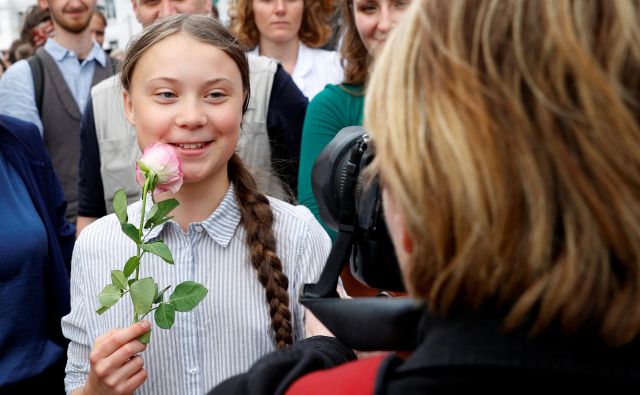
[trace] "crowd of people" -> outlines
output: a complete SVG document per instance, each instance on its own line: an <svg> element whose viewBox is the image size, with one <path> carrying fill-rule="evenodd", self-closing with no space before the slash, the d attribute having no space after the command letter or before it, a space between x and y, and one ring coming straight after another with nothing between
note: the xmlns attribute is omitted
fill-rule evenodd
<svg viewBox="0 0 640 395"><path fill-rule="evenodd" d="M40 0L26 15L18 47L8 52L0 76L0 225L0 290L5 300L0 309L0 393L17 394L41 390L71 394L290 394L363 393L415 394L540 392L550 390L629 392L640 382L640 52L640 3L635 0L567 0L531 2L519 0L227 0L218 12L211 0L132 0L132 10L143 28L119 59L102 50L107 19L96 9L96 0ZM298 299L303 285L318 282L337 234L322 223L312 185L313 166L323 148L345 127L363 125L369 134L376 155L362 176L380 179L384 217L409 297L422 304L412 352L360 353L345 346ZM191 312L176 316L172 330L161 330L148 319L131 323L134 307L121 303L99 315L97 294L136 250L114 210L114 192L125 189L128 219L138 224L144 204L134 169L143 149L155 143L169 144L181 162L184 183L178 192L159 195L156 201L175 197L180 203L169 220L150 230L147 240L161 240L170 248L175 263L168 265L158 256L145 255L144 274L165 285L191 279L206 286L209 295ZM353 279L346 264L335 292L345 298L379 294ZM153 328L150 345L139 339Z"/></svg>

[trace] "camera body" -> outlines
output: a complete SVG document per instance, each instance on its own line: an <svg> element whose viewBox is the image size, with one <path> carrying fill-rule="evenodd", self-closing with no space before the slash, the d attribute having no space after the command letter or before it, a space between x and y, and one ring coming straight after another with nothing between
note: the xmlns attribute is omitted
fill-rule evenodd
<svg viewBox="0 0 640 395"><path fill-rule="evenodd" d="M381 190L377 177L366 179L362 173L374 158L374 150L369 136L362 127L354 126L342 129L323 150L316 160L312 174L312 185L321 217L326 225L339 232L353 232L353 241L349 247L349 262L351 271L356 279L369 287L392 291L404 291L401 274L390 238L384 217L382 202Z"/></svg>

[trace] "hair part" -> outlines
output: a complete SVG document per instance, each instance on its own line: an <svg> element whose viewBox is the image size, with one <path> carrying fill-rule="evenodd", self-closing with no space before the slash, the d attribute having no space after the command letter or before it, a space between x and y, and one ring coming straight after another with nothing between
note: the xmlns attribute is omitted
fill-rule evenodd
<svg viewBox="0 0 640 395"><path fill-rule="evenodd" d="M313 48L317 48L326 44L331 37L332 32L331 27L331 22L334 12L333 0L299 0L304 2L302 21L298 36L301 41L306 45ZM255 15L253 9L253 0L233 0L229 10L230 20L230 29L239 39L243 44L249 48L254 48L259 45L260 35L255 20Z"/></svg>
<svg viewBox="0 0 640 395"><path fill-rule="evenodd" d="M511 329L526 323L534 334L555 327L567 333L596 332L610 345L626 344L640 335L640 94L640 10L637 1L581 0L527 2L518 0L446 1L415 0L403 24L398 26L377 62L366 97L365 125L373 134L377 149L374 167L380 172L404 216L415 246L404 278L411 293L427 301L430 311L445 315L457 309L478 309L487 304L506 310L505 327Z"/></svg>

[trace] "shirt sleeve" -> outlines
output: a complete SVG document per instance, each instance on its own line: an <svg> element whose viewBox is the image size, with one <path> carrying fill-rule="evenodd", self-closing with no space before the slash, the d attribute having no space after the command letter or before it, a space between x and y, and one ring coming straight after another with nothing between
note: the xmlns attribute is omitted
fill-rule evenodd
<svg viewBox="0 0 640 395"><path fill-rule="evenodd" d="M287 185L292 195L296 197L298 172L298 166L300 158L300 149L302 130L308 102L307 98L304 96L288 73L279 64L275 74L268 106L267 121L267 128L272 150L272 167L280 177Z"/></svg>
<svg viewBox="0 0 640 395"><path fill-rule="evenodd" d="M26 60L20 60L7 69L0 80L0 113L11 116L35 124L42 136L43 126L38 111L35 99L35 90L32 77L30 65Z"/></svg>
<svg viewBox="0 0 640 395"><path fill-rule="evenodd" d="M87 308L86 301L95 299L91 298L84 293L87 288L85 276L83 270L87 260L86 253L86 240L83 241L83 234L81 234L74 251L72 260L71 279L71 309L69 314L62 318L61 322L63 335L70 341L67 352L67 363L65 371L65 388L67 393L69 393L85 384L89 373L90 366L89 357L92 347L86 330L87 322L86 316L87 312Z"/></svg>
<svg viewBox="0 0 640 395"><path fill-rule="evenodd" d="M322 222L316 200L313 193L311 180L313 165L322 150L342 128L352 125L345 125L343 114L345 110L340 108L329 86L317 95L310 103L307 112L302 135L298 184L298 203L305 206L311 211L318 221ZM325 226L326 230L333 239L335 232Z"/></svg>
<svg viewBox="0 0 640 395"><path fill-rule="evenodd" d="M296 277L297 281L295 295L298 295L304 284L316 283L319 279L331 249L331 240L320 224L316 221L306 209L309 219L307 229L303 243L301 243L298 253L298 259L296 259L297 269L297 273ZM296 331L294 339L305 339L304 329L304 325L295 326Z"/></svg>
<svg viewBox="0 0 640 395"><path fill-rule="evenodd" d="M99 218L107 214L102 179L100 171L101 165L99 147L97 139L94 116L92 99L90 97L83 115L80 128L80 153L78 175L78 215L85 217Z"/></svg>

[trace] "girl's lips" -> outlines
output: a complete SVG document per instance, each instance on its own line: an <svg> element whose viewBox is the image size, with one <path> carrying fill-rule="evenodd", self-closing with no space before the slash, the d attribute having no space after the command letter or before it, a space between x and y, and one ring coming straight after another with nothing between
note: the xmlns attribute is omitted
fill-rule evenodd
<svg viewBox="0 0 640 395"><path fill-rule="evenodd" d="M212 141L193 143L170 143L174 148L179 155L197 155L201 154L210 146L213 140Z"/></svg>

